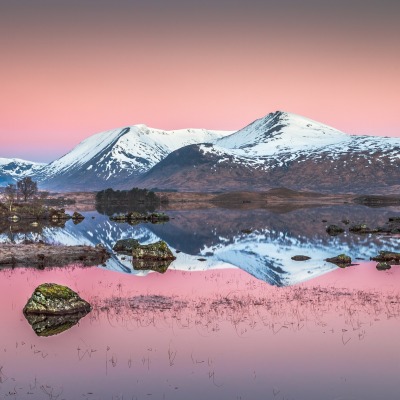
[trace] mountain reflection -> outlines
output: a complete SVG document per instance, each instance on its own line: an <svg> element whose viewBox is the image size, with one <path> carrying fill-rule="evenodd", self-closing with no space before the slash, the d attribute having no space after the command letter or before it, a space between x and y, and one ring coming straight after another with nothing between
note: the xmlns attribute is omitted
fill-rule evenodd
<svg viewBox="0 0 400 400"><path fill-rule="evenodd" d="M166 268L193 271L214 268L237 267L264 281L277 286L287 286L310 279L337 268L324 260L342 253L348 254L355 262L359 259L367 260L382 250L397 251L399 238L381 235L360 235L347 232L335 237L329 236L326 232L326 226L330 224L339 224L346 228L340 221L349 220L353 223L365 223L372 227L384 224L390 216L399 215L400 212L393 208L373 209L358 205L339 205L285 210L286 212L264 209L247 210L214 208L208 209L169 211L170 221L164 224L142 223L133 227L126 223L111 222L107 216L94 211L85 213L86 219L77 225L67 220L65 227L53 226L42 226L35 228L27 226L20 230L12 226L3 227L0 239L4 241L41 240L46 242L73 245L79 244L94 245L101 243L111 252L114 244L119 239L134 238L145 244L161 240L166 241L178 259ZM104 268L127 273L142 275L147 273L141 266L134 268L131 257L114 254ZM296 255L305 255L312 258L306 261L294 261L290 258ZM206 259L202 263L199 258Z"/></svg>

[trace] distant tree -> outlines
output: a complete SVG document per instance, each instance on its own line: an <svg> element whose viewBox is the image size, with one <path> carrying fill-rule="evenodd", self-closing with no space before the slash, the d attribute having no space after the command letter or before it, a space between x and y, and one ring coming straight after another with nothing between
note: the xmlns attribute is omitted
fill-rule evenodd
<svg viewBox="0 0 400 400"><path fill-rule="evenodd" d="M16 199L17 195L17 189L15 185L13 184L9 184L5 187L4 192L4 199L7 206L10 212L12 211L12 207Z"/></svg>
<svg viewBox="0 0 400 400"><path fill-rule="evenodd" d="M37 194L38 190L37 185L38 184L29 177L26 177L21 180L17 182L17 185L18 191L22 196L25 202L30 198Z"/></svg>

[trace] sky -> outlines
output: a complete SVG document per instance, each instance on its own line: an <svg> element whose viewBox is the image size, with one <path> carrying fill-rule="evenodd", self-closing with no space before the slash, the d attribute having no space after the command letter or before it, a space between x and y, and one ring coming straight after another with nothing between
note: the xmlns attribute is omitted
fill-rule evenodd
<svg viewBox="0 0 400 400"><path fill-rule="evenodd" d="M144 1L112 0L0 0L1 87L0 92L0 157L15 157L47 162L62 156L85 138L97 132L141 123L161 129L196 128L236 130L273 111L280 110L296 113L327 124L348 133L399 137L400 72L400 1L396 0L274 0L148 0Z"/></svg>

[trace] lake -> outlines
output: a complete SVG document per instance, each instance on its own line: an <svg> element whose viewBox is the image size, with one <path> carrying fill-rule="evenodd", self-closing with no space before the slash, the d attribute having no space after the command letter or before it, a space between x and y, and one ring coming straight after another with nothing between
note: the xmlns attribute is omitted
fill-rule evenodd
<svg viewBox="0 0 400 400"><path fill-rule="evenodd" d="M400 251L398 235L363 235L346 232L337 236L329 236L325 230L327 225L336 224L347 227L342 220L374 226L382 225L392 216L400 216L400 208L372 208L345 204L336 206L268 210L210 209L167 211L172 220L164 224L138 224L116 223L96 211L84 212L85 220L76 226L71 220L62 227L36 227L19 232L11 227L0 234L1 242L29 239L64 244L102 244L110 250L118 239L135 238L144 244L162 239L166 241L177 258L164 273L136 270L129 256L113 254L105 265L84 268L77 265L39 270L32 268L0 269L0 297L3 322L0 327L0 397L14 399L220 399L333 399L398 399L400 364L398 337L400 330L400 266L379 272L370 258L383 250ZM46 337L37 336L21 311L37 285L45 282L53 282L69 286L92 304L93 310L69 329L57 335ZM323 260L342 253L350 255L355 265L348 268L340 268ZM294 254L312 257L306 261L292 261Z"/></svg>

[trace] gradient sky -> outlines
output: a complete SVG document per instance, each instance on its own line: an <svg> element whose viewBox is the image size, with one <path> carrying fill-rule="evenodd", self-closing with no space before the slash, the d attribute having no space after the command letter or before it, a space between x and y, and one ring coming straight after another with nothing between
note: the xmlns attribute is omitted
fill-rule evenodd
<svg viewBox="0 0 400 400"><path fill-rule="evenodd" d="M400 1L396 0L301 0L221 0L154 0L138 1L116 0L3 0L0 4L1 92L0 132L1 140L0 157L17 157L40 161L50 161L64 154L86 137L97 132L138 123L165 129L192 127L235 130L272 111L283 110L303 115L350 133L400 136L398 119L400 98Z"/></svg>

